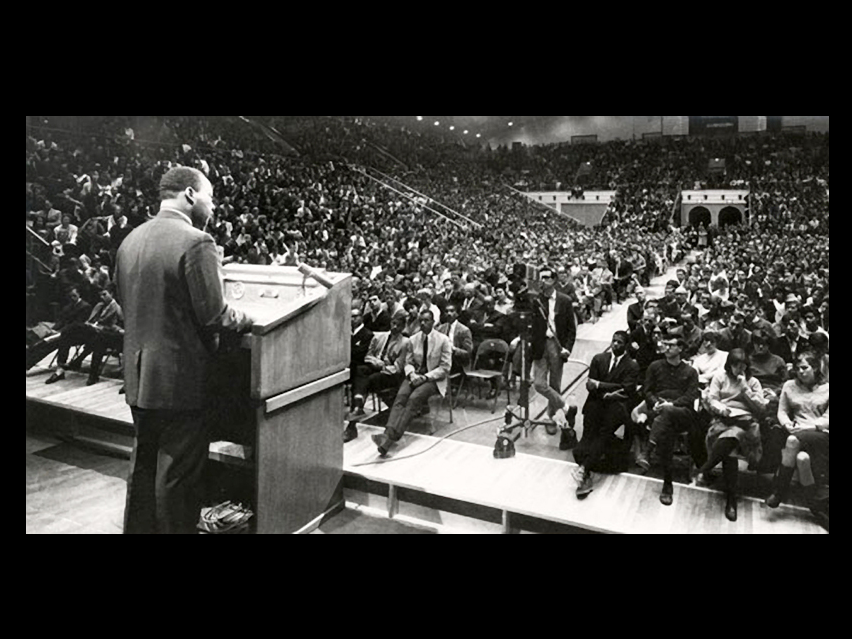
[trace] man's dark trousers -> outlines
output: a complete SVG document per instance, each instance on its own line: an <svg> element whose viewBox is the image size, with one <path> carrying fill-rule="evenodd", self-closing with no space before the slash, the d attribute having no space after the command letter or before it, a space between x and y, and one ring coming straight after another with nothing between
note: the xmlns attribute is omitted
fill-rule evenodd
<svg viewBox="0 0 852 639"><path fill-rule="evenodd" d="M131 407L137 439L131 458L131 469L128 481L124 528L124 534L195 534L202 503L202 474L209 447L208 438L201 410L160 410Z"/></svg>

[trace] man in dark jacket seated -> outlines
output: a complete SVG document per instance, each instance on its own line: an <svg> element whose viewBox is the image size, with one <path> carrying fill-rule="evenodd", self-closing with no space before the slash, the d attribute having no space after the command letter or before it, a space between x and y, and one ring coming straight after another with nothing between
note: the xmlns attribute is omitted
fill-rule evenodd
<svg viewBox="0 0 852 639"><path fill-rule="evenodd" d="M69 291L68 295L70 302L60 312L58 320L53 327L53 332L26 350L26 366L28 370L52 352L69 343L67 336L85 323L92 311L92 307L82 299L79 290L73 286ZM64 365L64 357L59 364ZM67 347L64 355L67 359ZM63 333L66 337L63 341Z"/></svg>
<svg viewBox="0 0 852 639"><path fill-rule="evenodd" d="M705 461L706 451L694 408L695 401L699 396L698 372L681 358L685 344L682 338L667 337L663 340L665 359L652 362L648 368L643 388L647 414L652 421L648 443L636 463L648 470L652 451L656 449L662 468L664 481L660 501L665 505L671 505L673 501L672 459L676 434L689 431L690 450L695 464L700 465Z"/></svg>
<svg viewBox="0 0 852 639"><path fill-rule="evenodd" d="M579 465L574 477L578 484L576 494L578 498L585 498L593 489L592 470L599 470L602 461L607 453L617 454L618 439L615 434L619 427L626 426L629 419L629 402L635 393L638 379L638 365L626 352L629 335L624 331L615 331L611 344L611 351L595 355L590 366L587 387L589 394L583 408L584 419L582 439L574 451L574 459Z"/></svg>
<svg viewBox="0 0 852 639"><path fill-rule="evenodd" d="M118 351L122 350L124 332L122 311L117 301L113 297L114 285L111 285L99 292L100 301L95 307L85 325L85 331L80 334L84 347L82 352L65 367L71 370L79 369L83 361L87 355L92 354L91 365L87 385L98 383L102 361L108 350Z"/></svg>

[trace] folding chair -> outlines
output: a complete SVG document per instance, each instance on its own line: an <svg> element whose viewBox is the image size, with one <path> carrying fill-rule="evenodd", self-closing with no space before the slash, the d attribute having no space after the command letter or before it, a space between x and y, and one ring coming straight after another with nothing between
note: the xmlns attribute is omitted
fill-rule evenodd
<svg viewBox="0 0 852 639"><path fill-rule="evenodd" d="M509 346L505 341L497 339L490 339L482 342L479 346L477 350L472 369L466 372L466 377L472 380L488 381L497 380L503 377L503 372L509 351ZM480 368L484 360L496 356L498 356L498 360L493 364L499 368L494 369ZM494 413L496 409L497 399L497 394L495 394L494 401L491 412ZM510 399L510 393L508 384L506 385L507 397L508 402Z"/></svg>

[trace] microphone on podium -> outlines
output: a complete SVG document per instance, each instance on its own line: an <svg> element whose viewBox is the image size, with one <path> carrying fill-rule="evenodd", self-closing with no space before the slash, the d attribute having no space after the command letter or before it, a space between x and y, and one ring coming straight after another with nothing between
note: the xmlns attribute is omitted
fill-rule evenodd
<svg viewBox="0 0 852 639"><path fill-rule="evenodd" d="M334 286L333 282L315 269L302 262L297 266L297 270L302 273L306 277L311 277L323 286L330 289Z"/></svg>

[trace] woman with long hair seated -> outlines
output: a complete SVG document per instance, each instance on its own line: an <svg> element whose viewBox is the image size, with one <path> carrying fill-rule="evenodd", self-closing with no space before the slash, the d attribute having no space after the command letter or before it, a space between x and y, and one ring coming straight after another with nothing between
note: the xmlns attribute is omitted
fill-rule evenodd
<svg viewBox="0 0 852 639"><path fill-rule="evenodd" d="M737 494L738 460L730 455L737 451L752 464L757 464L762 455L761 437L758 419L767 404L760 383L751 373L744 350L737 348L729 353L723 369L715 374L710 382L707 405L713 417L706 438L708 461L698 469L696 483L705 483L704 475L721 462L723 466L723 472L726 496L725 516L731 521L737 521Z"/></svg>
<svg viewBox="0 0 852 639"><path fill-rule="evenodd" d="M809 506L817 515L821 507L817 500L817 485L828 485L829 475L829 383L825 381L821 370L819 357L809 350L796 356L795 377L784 384L779 402L778 421L789 434L782 455L781 466L776 474L772 494L766 499L766 505L776 509L786 497L795 469L799 470L799 482L805 491Z"/></svg>

